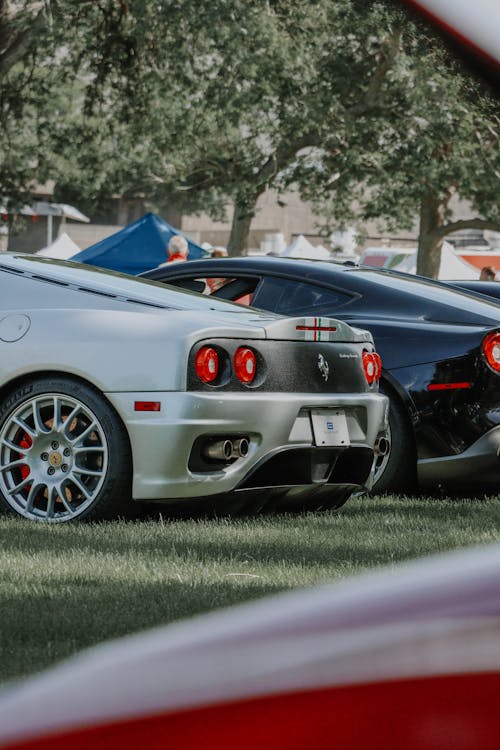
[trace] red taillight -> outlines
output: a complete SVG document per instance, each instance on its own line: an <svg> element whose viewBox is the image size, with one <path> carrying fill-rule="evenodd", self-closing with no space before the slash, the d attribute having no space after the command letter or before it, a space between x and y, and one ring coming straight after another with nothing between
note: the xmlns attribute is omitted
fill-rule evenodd
<svg viewBox="0 0 500 750"><path fill-rule="evenodd" d="M219 359L217 351L213 347L203 346L197 353L195 359L195 369L198 376L203 382L208 383L213 382L217 377L219 369Z"/></svg>
<svg viewBox="0 0 500 750"><path fill-rule="evenodd" d="M494 332L487 335L483 341L482 349L488 363L496 372L500 372L500 333Z"/></svg>
<svg viewBox="0 0 500 750"><path fill-rule="evenodd" d="M362 358L363 367L366 379L369 385L379 380L382 372L382 362L380 356L375 352L369 352L365 350L363 353Z"/></svg>
<svg viewBox="0 0 500 750"><path fill-rule="evenodd" d="M257 363L255 353L250 349L245 347L241 347L235 352L234 359L234 367L235 373L239 380L244 383L249 383L253 381L256 375Z"/></svg>
<svg viewBox="0 0 500 750"><path fill-rule="evenodd" d="M377 352L373 352L373 356L375 360L376 366L377 367L376 380L379 381L382 373L382 361L380 356Z"/></svg>

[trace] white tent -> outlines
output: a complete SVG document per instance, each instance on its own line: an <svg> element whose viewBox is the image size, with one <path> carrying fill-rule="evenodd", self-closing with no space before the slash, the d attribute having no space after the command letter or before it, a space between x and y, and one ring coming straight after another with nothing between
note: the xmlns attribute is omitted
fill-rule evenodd
<svg viewBox="0 0 500 750"><path fill-rule="evenodd" d="M389 268L393 270L412 274L416 274L417 250L408 248L367 248L361 255L359 260L360 264L365 264L379 268ZM439 280L479 279L479 269L470 264L457 255L451 244L443 241L440 266L438 276Z"/></svg>
<svg viewBox="0 0 500 750"><path fill-rule="evenodd" d="M54 242L38 251L35 254L39 256L65 260L70 258L77 253L80 252L80 248L66 233L62 233Z"/></svg>
<svg viewBox="0 0 500 750"><path fill-rule="evenodd" d="M330 252L322 246L316 247L309 242L303 235L298 235L296 239L289 245L285 249L281 254L284 257L290 257L312 259L326 259L330 258Z"/></svg>
<svg viewBox="0 0 500 750"><path fill-rule="evenodd" d="M479 269L466 262L459 256L455 252L451 244L447 242L443 242L442 246L440 266L438 276L439 280L479 279ZM396 270L411 273L416 273L416 251L407 257L393 269Z"/></svg>

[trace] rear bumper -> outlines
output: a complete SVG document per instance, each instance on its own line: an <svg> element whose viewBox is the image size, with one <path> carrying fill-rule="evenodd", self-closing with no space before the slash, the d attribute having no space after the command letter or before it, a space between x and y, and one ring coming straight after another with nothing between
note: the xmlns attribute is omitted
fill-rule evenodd
<svg viewBox="0 0 500 750"><path fill-rule="evenodd" d="M500 427L499 425L483 435L466 450L459 454L419 460L417 465L419 485L423 487L449 487L455 489L464 489L478 487L498 490L500 486Z"/></svg>
<svg viewBox="0 0 500 750"><path fill-rule="evenodd" d="M147 393L107 393L107 397L124 422L131 442L133 461L133 499L158 501L209 496L247 488L331 484L333 490L336 483L370 489L374 445L378 435L385 430L387 422L387 399L379 393L321 395L262 392L248 394L228 393L211 394L187 392ZM236 460L228 466L193 470L192 447L201 440L226 435L243 435L249 438L249 454ZM311 409L341 409L345 412L349 439L349 448L329 448L330 455L325 457L325 448L316 448L310 415ZM134 401L154 401L161 402L160 412L134 412ZM332 461L332 472L318 470L316 458L321 463ZM362 470L355 456L365 456L364 465L369 464L369 471ZM303 471L296 473L299 456ZM266 471L263 467L268 463L272 470ZM312 460L308 474L307 463Z"/></svg>

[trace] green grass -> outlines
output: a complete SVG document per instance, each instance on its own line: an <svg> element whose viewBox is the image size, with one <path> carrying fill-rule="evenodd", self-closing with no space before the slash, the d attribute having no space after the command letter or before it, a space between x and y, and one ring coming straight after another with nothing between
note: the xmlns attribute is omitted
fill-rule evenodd
<svg viewBox="0 0 500 750"><path fill-rule="evenodd" d="M411 498L352 499L340 512L211 520L161 520L54 526L26 523L16 519L0 518L0 556L2 573L0 587L0 680L4 681L30 674L97 642L286 589L340 579L368 569L435 552L500 540L500 503L499 499L460 501Z"/></svg>

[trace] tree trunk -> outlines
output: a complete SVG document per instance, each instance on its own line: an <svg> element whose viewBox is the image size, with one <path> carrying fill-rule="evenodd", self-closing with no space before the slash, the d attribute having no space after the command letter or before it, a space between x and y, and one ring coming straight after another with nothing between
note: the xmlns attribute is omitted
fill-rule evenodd
<svg viewBox="0 0 500 750"><path fill-rule="evenodd" d="M441 258L442 238L436 235L435 230L440 229L445 224L445 213L447 201L442 201L429 194L423 196L420 207L420 223L418 244L417 265L416 270L417 274L431 278L438 279Z"/></svg>
<svg viewBox="0 0 500 750"><path fill-rule="evenodd" d="M254 218L257 201L261 193L258 192L251 197L245 196L243 199L240 195L235 198L230 238L227 249L229 256L237 256L242 254L248 247L248 240L252 219Z"/></svg>

